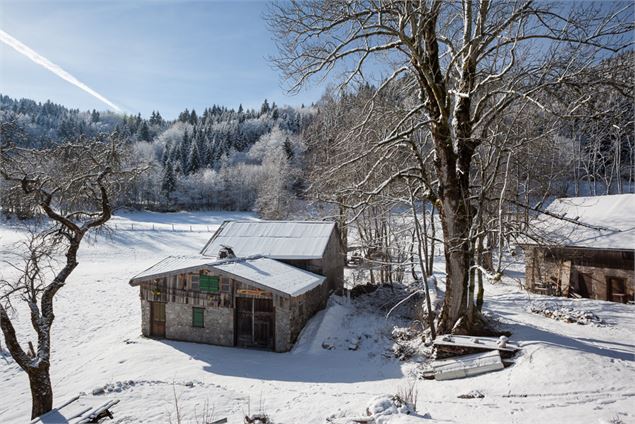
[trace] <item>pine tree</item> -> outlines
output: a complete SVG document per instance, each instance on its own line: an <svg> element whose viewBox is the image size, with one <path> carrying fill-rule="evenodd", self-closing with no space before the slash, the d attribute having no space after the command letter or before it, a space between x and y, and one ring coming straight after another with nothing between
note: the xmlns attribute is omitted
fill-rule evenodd
<svg viewBox="0 0 635 424"><path fill-rule="evenodd" d="M170 160L171 162L171 153L172 155L171 148L171 144L168 142L165 146L162 156L161 161L163 166L165 167Z"/></svg>
<svg viewBox="0 0 635 424"><path fill-rule="evenodd" d="M261 108L260 112L262 116L262 114L266 114L270 111L270 107L268 102L267 99L265 99L261 107Z"/></svg>
<svg viewBox="0 0 635 424"><path fill-rule="evenodd" d="M100 114L94 108L91 113L91 121L94 123L98 122L100 118Z"/></svg>
<svg viewBox="0 0 635 424"><path fill-rule="evenodd" d="M151 138L149 130L147 123L143 121L139 129L138 136L139 140L144 141L151 141Z"/></svg>
<svg viewBox="0 0 635 424"><path fill-rule="evenodd" d="M190 139L187 128L184 133L183 139L180 148L180 158L181 162L180 167L184 174L186 174L188 169L188 164L190 149L191 148L190 143Z"/></svg>
<svg viewBox="0 0 635 424"><path fill-rule="evenodd" d="M187 172L189 174L196 173L200 169L201 165L201 160L199 150L196 142L191 143L191 148L188 159Z"/></svg>
<svg viewBox="0 0 635 424"><path fill-rule="evenodd" d="M287 160L289 161L293 159L294 155L293 147L288 137L284 140L283 147Z"/></svg>
<svg viewBox="0 0 635 424"><path fill-rule="evenodd" d="M196 144L198 150L200 167L206 166L205 159L207 156L207 140L204 129L200 129L197 136L195 144Z"/></svg>
<svg viewBox="0 0 635 424"><path fill-rule="evenodd" d="M162 125L163 121L163 119L158 111L153 111L150 118L149 123L154 126L158 126Z"/></svg>
<svg viewBox="0 0 635 424"><path fill-rule="evenodd" d="M193 109L191 112L189 119L189 123L195 126L198 122L198 118L195 110Z"/></svg>
<svg viewBox="0 0 635 424"><path fill-rule="evenodd" d="M216 146L217 142L216 140L216 136L210 141L209 138L206 138L207 145L206 147L204 159L205 164L211 168L214 168L216 164Z"/></svg>
<svg viewBox="0 0 635 424"><path fill-rule="evenodd" d="M169 199L171 194L175 191L176 187L176 179L174 170L171 162L168 161L164 169L162 180L161 189L163 194Z"/></svg>
<svg viewBox="0 0 635 424"><path fill-rule="evenodd" d="M190 118L190 114L188 109L185 109L185 111L180 113L178 119L181 122L188 122Z"/></svg>

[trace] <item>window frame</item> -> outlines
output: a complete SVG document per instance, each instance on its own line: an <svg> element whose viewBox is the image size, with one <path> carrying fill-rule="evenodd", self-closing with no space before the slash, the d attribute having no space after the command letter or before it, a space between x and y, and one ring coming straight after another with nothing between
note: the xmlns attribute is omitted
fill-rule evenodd
<svg viewBox="0 0 635 424"><path fill-rule="evenodd" d="M220 276L208 275L201 275L199 278L199 286L201 292L208 293L217 294L221 292L220 288L221 288Z"/></svg>

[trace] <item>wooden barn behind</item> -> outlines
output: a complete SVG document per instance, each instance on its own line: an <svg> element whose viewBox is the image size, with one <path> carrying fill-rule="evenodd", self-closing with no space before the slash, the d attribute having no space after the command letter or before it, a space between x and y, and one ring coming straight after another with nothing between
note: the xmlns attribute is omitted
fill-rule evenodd
<svg viewBox="0 0 635 424"><path fill-rule="evenodd" d="M531 223L525 241L521 245L525 251L526 269L526 281L529 290L539 293L562 296L590 298L625 303L634 301L635 292L635 263L634 259L635 247L635 194L614 195L557 199L547 209L548 215L543 215Z"/></svg>
<svg viewBox="0 0 635 424"><path fill-rule="evenodd" d="M142 318L142 332L145 336L229 346L265 348L281 352L291 348L308 319L325 306L330 293L342 288L344 259L336 226L331 222L253 221L228 221L223 223L203 249L200 255L168 257L132 278L129 284L140 287Z"/></svg>

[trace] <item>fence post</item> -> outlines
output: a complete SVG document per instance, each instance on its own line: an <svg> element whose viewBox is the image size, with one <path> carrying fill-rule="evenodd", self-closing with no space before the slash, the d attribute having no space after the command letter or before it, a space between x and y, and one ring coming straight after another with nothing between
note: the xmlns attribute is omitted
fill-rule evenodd
<svg viewBox="0 0 635 424"><path fill-rule="evenodd" d="M134 224L131 224L131 231L134 231Z"/></svg>
<svg viewBox="0 0 635 424"><path fill-rule="evenodd" d="M174 224L172 224L172 231L176 231L174 229Z"/></svg>

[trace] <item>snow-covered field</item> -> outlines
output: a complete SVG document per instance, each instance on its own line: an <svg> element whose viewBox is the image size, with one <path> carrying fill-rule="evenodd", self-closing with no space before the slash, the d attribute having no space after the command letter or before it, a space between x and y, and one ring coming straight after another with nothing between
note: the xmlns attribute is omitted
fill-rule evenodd
<svg viewBox="0 0 635 424"><path fill-rule="evenodd" d="M278 423L325 423L328 417L360 416L373 396L403 392L412 382L416 363L399 361L389 356L391 329L399 320L398 315L388 320L373 305L373 293L351 301L336 298L310 322L293 351L285 354L141 338L138 290L127 285L129 278L167 255L197 253L223 219L250 218L246 213L207 213L164 214L134 213L116 216L110 224L117 231L92 238L81 249L80 264L58 296L53 334L52 375L56 404L82 392L92 398L92 389L110 384L112 389L98 398L122 400L114 409L114 423L154 423L175 422L175 393L185 422L189 422L207 406L216 419L227 417L230 423L240 423L245 413L266 412ZM522 264L514 264L504 282L486 287L487 310L513 332L512 340L520 343L524 350L514 366L490 374L453 381L416 380L418 413L429 413L432 419L420 422L487 423L620 423L635 423L635 315L633 306L597 301L547 298L522 292L515 279L522 278ZM30 410L30 395L27 379L5 350L0 357L0 423L27 423ZM529 311L530 302L545 301L591 311L606 322L602 325L566 323ZM13 225L0 225L0 251L4 255L24 233ZM29 330L28 315L20 309L16 324L22 336ZM476 389L484 394L482 399L461 399L456 397ZM349 350L351 343L360 345L357 350Z"/></svg>

